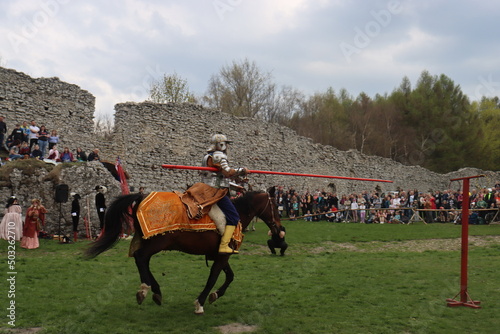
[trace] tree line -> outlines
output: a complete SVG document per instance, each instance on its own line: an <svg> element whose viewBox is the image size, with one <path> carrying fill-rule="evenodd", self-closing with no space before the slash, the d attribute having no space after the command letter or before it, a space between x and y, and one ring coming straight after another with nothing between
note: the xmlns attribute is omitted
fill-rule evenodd
<svg viewBox="0 0 500 334"><path fill-rule="evenodd" d="M186 80L176 74L167 75L151 84L149 100L160 103L171 102L193 102L241 117L252 117L286 126L318 143L335 147L341 150L355 149L365 154L389 158L407 165L418 165L439 173L445 173L465 167L474 167L486 170L498 170L500 165L500 101L498 97L484 97L479 101L472 102L452 80L444 74L434 76L424 70L413 87L408 77L403 77L400 85L389 94L377 95L373 98L364 93L354 97L344 89L336 91L332 87L308 97L291 86L278 87L274 82L271 73L262 71L255 63L245 59L222 67L218 73L211 76L206 93L202 96L197 96L190 91Z"/></svg>

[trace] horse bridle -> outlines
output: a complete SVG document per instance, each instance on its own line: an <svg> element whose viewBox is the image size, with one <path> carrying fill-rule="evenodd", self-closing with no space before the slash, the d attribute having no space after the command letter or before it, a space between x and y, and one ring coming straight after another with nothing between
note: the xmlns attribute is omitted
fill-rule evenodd
<svg viewBox="0 0 500 334"><path fill-rule="evenodd" d="M272 197L268 194L270 193L266 193L268 197L268 202L267 200L266 205L263 209L260 214L256 215L259 217L261 217L269 206L272 205ZM275 213L273 209L271 209L271 216L272 214L271 220L271 224L269 224L273 227L279 232L279 230L275 222Z"/></svg>

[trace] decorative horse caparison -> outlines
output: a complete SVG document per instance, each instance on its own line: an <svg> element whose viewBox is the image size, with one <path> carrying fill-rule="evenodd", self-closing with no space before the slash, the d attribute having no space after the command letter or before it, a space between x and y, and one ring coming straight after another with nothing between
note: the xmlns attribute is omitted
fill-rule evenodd
<svg viewBox="0 0 500 334"><path fill-rule="evenodd" d="M213 260L213 262L208 279L204 288L195 301L195 314L204 314L204 305L208 296L210 304L223 296L234 278L234 274L229 263L230 254L219 254L218 250L221 237L216 231L205 231L201 232L187 231L175 231L153 236L148 239L141 239L140 248L133 253L141 281L141 286L136 295L137 302L141 305L150 288L153 293L152 299L156 304L161 305L162 297L160 287L150 270L150 260L153 255L163 250L174 250L196 255L205 255L207 260ZM142 233L136 213L138 206L145 196L141 194L132 194L118 197L107 209L104 224L104 230L100 237L86 250L86 255L92 258L109 249L119 240L124 226L126 229L131 216L134 222L135 232L142 237ZM281 225L275 198L275 188L271 187L267 192L249 192L233 201L240 216L243 229L247 227L254 217L258 217L265 222L273 234L277 234ZM214 292L210 293L222 270L225 274L225 282Z"/></svg>

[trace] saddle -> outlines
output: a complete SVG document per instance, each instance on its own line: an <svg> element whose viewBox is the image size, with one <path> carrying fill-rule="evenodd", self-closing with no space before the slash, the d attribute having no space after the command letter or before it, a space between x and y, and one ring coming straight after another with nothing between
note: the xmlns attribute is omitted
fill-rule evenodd
<svg viewBox="0 0 500 334"><path fill-rule="evenodd" d="M179 197L182 203L186 206L188 217L191 219L199 219L205 215L208 214L213 204L217 203L220 199L227 195L228 189L220 189L214 188L204 183L196 183L183 193L176 191L174 191Z"/></svg>

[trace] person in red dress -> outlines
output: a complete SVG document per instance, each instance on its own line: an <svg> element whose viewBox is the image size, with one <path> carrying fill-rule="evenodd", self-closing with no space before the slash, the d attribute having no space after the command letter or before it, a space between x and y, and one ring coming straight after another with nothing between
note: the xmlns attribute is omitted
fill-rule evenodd
<svg viewBox="0 0 500 334"><path fill-rule="evenodd" d="M28 209L26 214L25 223L23 229L23 236L21 242L21 247L28 249L34 249L39 247L38 235L41 229L45 224L45 215L47 212L46 208L42 205L39 199L32 199L32 205Z"/></svg>

